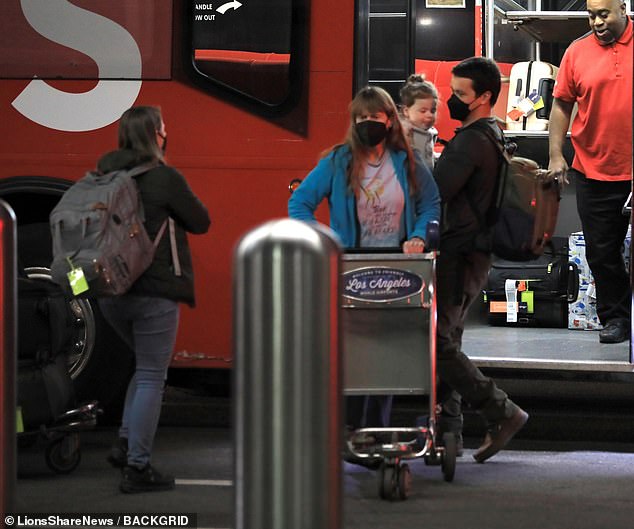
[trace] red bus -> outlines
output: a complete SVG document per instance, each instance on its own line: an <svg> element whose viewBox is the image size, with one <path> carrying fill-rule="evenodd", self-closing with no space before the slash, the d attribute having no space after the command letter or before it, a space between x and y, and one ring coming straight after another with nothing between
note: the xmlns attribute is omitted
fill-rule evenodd
<svg viewBox="0 0 634 529"><path fill-rule="evenodd" d="M213 217L209 234L190 238L197 285L195 310L184 306L173 367L227 368L231 361L231 271L233 246L246 231L271 218L285 216L290 182L307 174L322 150L339 140L346 126L346 105L352 95L354 3L331 0L259 0L199 2L180 0L135 0L127 3L104 0L5 1L0 22L0 121L4 138L0 151L0 196L12 206L18 219L18 259L27 274L46 277L51 257L48 215L67 186L93 167L101 154L116 147L118 119L125 109L137 103L161 106L169 136L168 161L182 171ZM71 371L79 398L98 398L106 405L122 389L132 358L104 323L95 304L88 299L71 302L77 319L75 344L71 356Z"/></svg>
<svg viewBox="0 0 634 529"><path fill-rule="evenodd" d="M482 0L257 0L200 2L191 0L139 0L120 2L105 0L4 0L0 22L0 119L3 135L0 151L0 196L14 208L18 221L18 257L21 268L29 275L46 277L51 257L48 215L66 188L94 166L102 153L116 148L117 120L126 108L136 104L161 106L169 135L168 161L182 172L209 209L213 224L208 235L191 237L197 288L197 308L184 307L173 367L230 368L232 355L231 286L232 253L237 240L248 230L269 219L286 216L290 182L303 177L314 165L322 151L342 139L347 125L347 105L356 90L367 83L381 85L394 95L412 70L422 71L440 88L442 100L448 99L450 70L454 62L484 51ZM97 398L106 404L122 391L132 358L103 321L95 304L89 300L75 300L71 304L78 321L70 365L79 399ZM508 74L508 64L530 49L530 39L506 38L516 33L511 25L499 26L494 54ZM449 139L455 126L441 103L438 126L441 138Z"/></svg>

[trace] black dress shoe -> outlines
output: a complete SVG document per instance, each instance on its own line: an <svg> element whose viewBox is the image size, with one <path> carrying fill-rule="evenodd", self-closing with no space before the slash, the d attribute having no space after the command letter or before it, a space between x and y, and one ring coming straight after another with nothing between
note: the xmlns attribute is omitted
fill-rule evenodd
<svg viewBox="0 0 634 529"><path fill-rule="evenodd" d="M627 340L630 335L629 321L625 320L613 320L607 322L606 326L599 332L599 339L600 343L612 344L621 343Z"/></svg>

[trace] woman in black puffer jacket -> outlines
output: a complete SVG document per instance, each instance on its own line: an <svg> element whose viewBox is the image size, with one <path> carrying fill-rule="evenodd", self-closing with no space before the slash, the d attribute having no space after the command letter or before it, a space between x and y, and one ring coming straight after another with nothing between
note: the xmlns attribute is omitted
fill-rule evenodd
<svg viewBox="0 0 634 529"><path fill-rule="evenodd" d="M99 299L99 305L107 321L135 352L136 369L128 387L119 438L107 459L112 465L123 469L120 490L127 493L174 489L174 478L157 472L150 464L151 452L160 413L164 384L177 333L180 301L195 306L192 262L186 232L201 234L209 230L210 220L207 209L194 194L183 176L175 169L166 165L163 158L167 137L160 110L154 107L139 106L128 109L121 118L119 128L119 150L106 154L99 160L97 169L103 173L155 162L157 166L135 178L138 186L145 214L145 228L153 241L165 220L169 218L174 220L174 235L176 250L174 256L168 229L161 238L153 262L127 293L117 297Z"/></svg>

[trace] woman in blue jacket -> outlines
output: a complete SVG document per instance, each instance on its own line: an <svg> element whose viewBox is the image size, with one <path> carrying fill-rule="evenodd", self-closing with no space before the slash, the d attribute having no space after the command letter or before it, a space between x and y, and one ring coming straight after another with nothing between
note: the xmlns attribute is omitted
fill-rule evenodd
<svg viewBox="0 0 634 529"><path fill-rule="evenodd" d="M378 87L366 87L357 94L350 105L350 125L343 143L331 148L293 193L288 204L289 216L298 220L315 221L314 211L324 199L328 199L331 228L338 234L345 248L366 247L401 247L405 253L424 252L427 222L439 219L440 201L437 187L429 170L421 160L414 155L404 135L393 100L386 91Z"/></svg>
<svg viewBox="0 0 634 529"><path fill-rule="evenodd" d="M338 234L345 248L374 247L399 247L406 253L422 253L425 249L425 238L428 221L439 221L440 201L437 187L430 171L411 149L404 135L395 105L390 95L380 87L366 87L355 96L350 105L350 124L344 142L330 149L291 196L288 206L289 217L314 223L316 209L324 199L328 200L330 215L330 226ZM347 402L347 425L352 428L388 426L392 397L348 397Z"/></svg>

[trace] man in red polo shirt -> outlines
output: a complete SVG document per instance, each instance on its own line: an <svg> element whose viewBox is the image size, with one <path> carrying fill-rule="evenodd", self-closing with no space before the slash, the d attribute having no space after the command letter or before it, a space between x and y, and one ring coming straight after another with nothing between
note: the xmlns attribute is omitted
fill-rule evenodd
<svg viewBox="0 0 634 529"><path fill-rule="evenodd" d="M573 42L564 54L554 90L554 100L549 123L550 174L568 184L568 173L575 176L577 205L585 238L587 260L595 280L597 299L597 312L603 327L599 335L600 343L621 343L630 337L631 294L629 277L622 258L621 249L630 220L622 214L622 208L631 190L632 168L632 65L633 57L632 22L628 17L624 0L587 0L587 8L591 32ZM562 153L562 149L575 103L579 105L572 125L571 136L575 154L570 171Z"/></svg>

